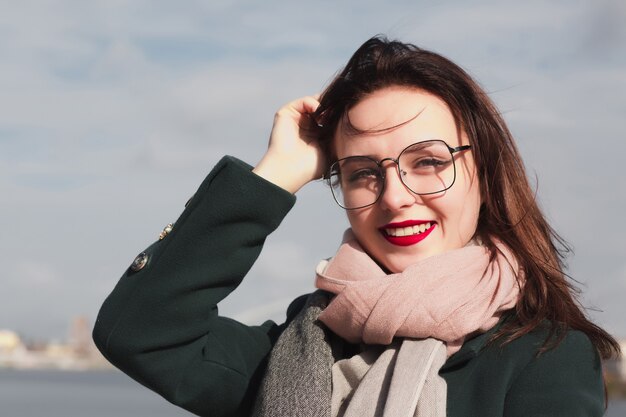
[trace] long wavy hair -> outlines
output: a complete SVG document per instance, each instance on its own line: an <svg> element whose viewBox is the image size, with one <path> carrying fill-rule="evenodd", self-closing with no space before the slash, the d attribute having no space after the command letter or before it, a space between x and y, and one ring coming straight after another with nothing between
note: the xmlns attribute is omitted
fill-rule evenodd
<svg viewBox="0 0 626 417"><path fill-rule="evenodd" d="M443 56L412 45L377 36L365 42L354 54L344 68L321 94L319 107L314 117L319 127L320 144L330 165L336 159L333 143L336 131L346 119L346 113L364 97L385 87L398 86L420 89L439 97L447 103L458 127L468 135L476 165L482 199L476 236L489 248L494 257L497 250L492 239L496 238L508 246L516 255L524 277L521 294L512 319L507 321L494 336L493 340L500 340L506 344L544 325L549 326L549 335L540 352L556 346L565 335L564 329L580 330L586 334L603 358L618 356L620 349L614 338L587 318L578 299L579 291L565 271L564 258L570 250L566 243L547 222L537 203L535 194L530 186L521 157L511 134L497 108L480 86L461 68Z"/></svg>

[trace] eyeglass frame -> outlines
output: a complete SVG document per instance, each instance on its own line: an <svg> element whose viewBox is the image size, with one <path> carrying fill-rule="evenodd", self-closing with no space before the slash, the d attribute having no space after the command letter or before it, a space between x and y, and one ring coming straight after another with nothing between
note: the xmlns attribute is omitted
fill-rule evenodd
<svg viewBox="0 0 626 417"><path fill-rule="evenodd" d="M404 148L395 159L390 157L384 158L378 161L368 156L362 155L354 155L345 157L337 160L330 165L328 172L328 177L332 195L336 203L344 210L355 210L369 207L377 203L385 191L386 170L382 168L382 163L386 161L393 161L396 165L396 171L401 182L407 190L416 195L430 195L443 192L451 188L456 181L456 167L454 155L456 153L471 149L473 145L462 145L455 147L451 147L443 139L429 139L413 143ZM454 176L450 185L443 189L438 191L425 193L418 193L414 191L406 184L402 178L402 174L400 170L399 159L406 150L418 144L427 142L442 142L448 149L451 156L454 172ZM381 175L382 185L380 192L373 202L363 206L351 208L346 208L338 201L336 196L330 183L333 173L333 167L342 161L352 158L358 158L356 157L369 159L376 164Z"/></svg>

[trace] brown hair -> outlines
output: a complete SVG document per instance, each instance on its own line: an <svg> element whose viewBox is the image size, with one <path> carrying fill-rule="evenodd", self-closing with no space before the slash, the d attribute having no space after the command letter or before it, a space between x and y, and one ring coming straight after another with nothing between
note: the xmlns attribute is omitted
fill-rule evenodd
<svg viewBox="0 0 626 417"><path fill-rule="evenodd" d="M388 86L404 86L424 90L441 98L447 103L459 128L467 134L471 145L483 198L476 235L495 254L493 236L509 246L517 256L525 281L512 320L506 321L493 339L503 339L504 345L548 323L549 335L542 349L546 350L558 344L565 335L564 329L575 329L585 333L604 359L619 355L619 345L611 335L587 319L577 298L579 291L564 272L564 256L569 250L568 246L547 222L538 205L528 181L523 163L510 132L494 104L482 89L465 71L445 57L410 44L374 37L363 44L321 95L319 108L314 116L319 126L320 143L329 163L334 161L333 141L337 128L351 108L367 95Z"/></svg>

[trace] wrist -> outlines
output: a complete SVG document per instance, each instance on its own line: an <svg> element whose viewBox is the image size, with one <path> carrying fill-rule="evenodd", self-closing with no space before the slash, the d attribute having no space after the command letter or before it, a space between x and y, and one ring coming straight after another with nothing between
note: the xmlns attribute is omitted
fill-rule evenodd
<svg viewBox="0 0 626 417"><path fill-rule="evenodd" d="M283 164L273 162L269 163L264 157L252 171L257 175L285 190L293 194L294 194L307 183L302 181L297 178L297 176L285 169Z"/></svg>

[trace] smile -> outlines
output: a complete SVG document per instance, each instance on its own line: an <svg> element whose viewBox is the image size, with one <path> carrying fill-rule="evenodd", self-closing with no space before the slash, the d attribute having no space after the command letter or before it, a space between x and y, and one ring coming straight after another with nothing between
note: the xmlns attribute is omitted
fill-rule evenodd
<svg viewBox="0 0 626 417"><path fill-rule="evenodd" d="M392 223L384 226L379 229L386 240L391 243L398 246L408 246L416 244L424 239L434 230L436 223L427 221L415 221L412 220L398 223Z"/></svg>

